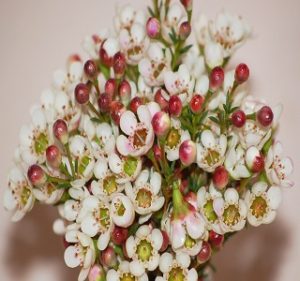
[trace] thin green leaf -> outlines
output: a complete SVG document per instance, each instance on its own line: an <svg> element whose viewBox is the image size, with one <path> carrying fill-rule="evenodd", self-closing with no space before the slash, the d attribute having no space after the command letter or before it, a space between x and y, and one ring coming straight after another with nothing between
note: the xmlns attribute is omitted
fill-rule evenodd
<svg viewBox="0 0 300 281"><path fill-rule="evenodd" d="M184 53L188 52L193 45L191 44L192 45L188 45L183 48L180 50L180 54L184 54Z"/></svg>
<svg viewBox="0 0 300 281"><path fill-rule="evenodd" d="M209 119L215 123L218 124L220 123L219 119L213 116L209 116Z"/></svg>
<svg viewBox="0 0 300 281"><path fill-rule="evenodd" d="M149 13L152 17L155 17L155 13L154 12L151 8L151 7L148 6L147 8Z"/></svg>

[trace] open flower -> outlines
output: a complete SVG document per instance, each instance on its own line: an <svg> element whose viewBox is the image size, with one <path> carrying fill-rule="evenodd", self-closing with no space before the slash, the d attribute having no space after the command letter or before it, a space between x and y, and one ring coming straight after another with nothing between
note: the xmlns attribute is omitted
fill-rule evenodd
<svg viewBox="0 0 300 281"><path fill-rule="evenodd" d="M176 281L174 280L183 281L197 281L198 279L198 275L196 269L194 268L189 269L189 268L191 261L190 256L186 254L176 254L176 255L175 259L170 253L164 253L160 258L159 264L159 268L160 270L163 274L163 276L160 276L156 277L155 281Z"/></svg>
<svg viewBox="0 0 300 281"><path fill-rule="evenodd" d="M242 146L246 149L252 146L256 146L258 150L261 150L264 145L270 138L272 134L272 130L276 128L279 119L282 111L282 105L278 105L272 108L274 116L273 121L271 126L265 127L260 126L256 120L247 119L245 125L241 128L237 130L240 140ZM264 103L257 100L250 96L249 96L244 99L241 108L245 113L246 115L255 113L265 105Z"/></svg>
<svg viewBox="0 0 300 281"><path fill-rule="evenodd" d="M166 71L170 69L171 55L169 51L165 48L163 44L155 42L156 43L151 43L147 51L147 56L139 62L139 71L147 84L150 86L161 86L164 82L164 75Z"/></svg>
<svg viewBox="0 0 300 281"><path fill-rule="evenodd" d="M162 246L163 242L163 236L160 230L156 228L152 229L147 225L143 225L136 231L135 237L131 236L127 239L126 244L126 249L128 257L132 260L129 266L130 270L133 275L138 277L142 276L145 272L145 270L154 271L158 267L160 258L159 251Z"/></svg>
<svg viewBox="0 0 300 281"><path fill-rule="evenodd" d="M99 158L95 165L94 170L94 174L98 181L93 181L91 185L91 189L93 194L98 197L105 196L111 197L114 193L118 193L123 191L125 187L125 185L120 183L117 179L117 175L112 172L108 167L108 159L104 158Z"/></svg>
<svg viewBox="0 0 300 281"><path fill-rule="evenodd" d="M203 237L205 233L205 222L194 206L184 199L179 189L178 182L175 182L173 188L173 208L170 212L170 214L167 218L164 224L164 227L169 235L171 244L174 251L180 250L185 244L191 242L189 241L197 240Z"/></svg>
<svg viewBox="0 0 300 281"><path fill-rule="evenodd" d="M29 166L38 163L40 164L46 161L46 157L45 153L48 146L53 143L53 138L52 134L49 129L50 125L47 123L46 117L44 113L41 108L35 107L31 113L31 124L28 126L23 126L20 133L20 145L19 150L22 160Z"/></svg>
<svg viewBox="0 0 300 281"><path fill-rule="evenodd" d="M145 14L143 10L136 10L129 4L127 4L123 6L119 6L117 10L117 14L114 19L115 27L116 31L119 32L124 29L129 29L131 28L133 24L138 24L145 25L147 19Z"/></svg>
<svg viewBox="0 0 300 281"><path fill-rule="evenodd" d="M106 197L102 196L100 199L94 196L89 196L82 201L82 206L81 210L79 214L81 223L81 228L83 232L90 237L94 237L99 234L97 245L99 250L104 250L107 246L109 242L111 233L113 228L113 224L112 219L110 206L108 201Z"/></svg>
<svg viewBox="0 0 300 281"><path fill-rule="evenodd" d="M106 280L115 281L148 281L148 277L146 273L142 274L141 276L137 277L131 273L130 267L130 263L127 261L122 261L119 265L117 270L113 269L111 269L107 272L106 279Z"/></svg>
<svg viewBox="0 0 300 281"><path fill-rule="evenodd" d="M170 33L171 35L173 30L177 36L178 34L179 36L179 30L182 23L187 21L187 15L186 11L182 5L176 1L171 1L169 5L168 9L166 9L166 5L163 5L160 16L161 21L162 35L165 40L170 43L172 43L172 38L171 40Z"/></svg>
<svg viewBox="0 0 300 281"><path fill-rule="evenodd" d="M70 96L74 93L74 90L77 84L81 81L82 81L83 75L83 63L79 60L75 60L69 64L67 70L56 70L53 75L53 85L55 90L64 92Z"/></svg>
<svg viewBox="0 0 300 281"><path fill-rule="evenodd" d="M121 193L118 193L114 194L111 200L111 216L114 223L118 226L125 228L130 226L133 222L135 218L135 212L132 203L128 197Z"/></svg>
<svg viewBox="0 0 300 281"><path fill-rule="evenodd" d="M131 155L132 156L140 156L146 154L152 146L154 139L154 134L151 122L151 114L147 106L143 105L138 107L137 112L139 123L134 113L130 111L126 111L121 115L120 124L121 130L128 136L122 135L118 136L117 141L117 148L120 153L125 156Z"/></svg>
<svg viewBox="0 0 300 281"><path fill-rule="evenodd" d="M212 172L225 161L225 154L227 146L227 139L225 135L220 135L220 137L216 137L210 130L204 130L201 135L200 141L197 145L197 163L199 167L208 172Z"/></svg>
<svg viewBox="0 0 300 281"><path fill-rule="evenodd" d="M127 157L119 155L116 153L112 153L109 157L109 166L112 172L113 171L116 175L117 173L117 182L120 183L125 183L130 181L134 181L139 174L141 170L142 166L142 161L140 157L136 157L128 156Z"/></svg>
<svg viewBox="0 0 300 281"><path fill-rule="evenodd" d="M70 151L72 155L77 163L77 167L78 169L77 174L79 175L80 179L85 179L83 180L87 181L92 177L94 165L95 165L95 160L93 156L91 144L89 143L88 139L83 137L79 135L75 135L77 136L72 137L69 142L70 146Z"/></svg>
<svg viewBox="0 0 300 281"><path fill-rule="evenodd" d="M171 127L166 138L165 147L166 156L169 161L174 161L178 159L179 159L179 150L180 146L184 141L189 140L190 140L190 135L188 131L187 130L183 130L181 126L181 122L177 119L171 118Z"/></svg>
<svg viewBox="0 0 300 281"><path fill-rule="evenodd" d="M108 37L109 33L108 29L104 29L100 31L99 34L95 34L91 36L86 36L84 39L82 44L83 48L89 56L93 59L98 59L99 57L99 53L102 42Z"/></svg>
<svg viewBox="0 0 300 281"><path fill-rule="evenodd" d="M45 183L45 184L37 188L35 188L33 189L33 193L36 199L43 203L52 205L53 204L57 203L61 198L64 192L64 190L63 189L59 189L52 183Z"/></svg>
<svg viewBox="0 0 300 281"><path fill-rule="evenodd" d="M209 29L209 33L212 40L217 43L221 45L224 51L224 58L231 56L238 47L243 44L250 34L250 29L248 25L241 16L236 15L232 15L226 12L219 13L214 21L210 21L208 25Z"/></svg>
<svg viewBox="0 0 300 281"><path fill-rule="evenodd" d="M187 66L185 64L181 64L177 72L167 71L164 76L164 82L167 90L171 96L174 95L178 95L184 105L185 104L191 100L194 88L195 83L195 79L191 76Z"/></svg>
<svg viewBox="0 0 300 281"><path fill-rule="evenodd" d="M149 219L153 213L161 209L165 201L164 197L159 195L161 188L161 175L156 172L150 171L146 169L141 172L135 182L133 188L131 183L127 183L125 188L126 194L130 199L133 203L135 210L138 214L142 215L139 220L139 223L143 223Z"/></svg>
<svg viewBox="0 0 300 281"><path fill-rule="evenodd" d="M120 46L121 50L125 55L127 63L133 65L137 65L141 59L142 59L149 45L150 40L147 36L145 28L145 26L141 24L137 23L135 23L128 29L123 29L120 31L119 38Z"/></svg>
<svg viewBox="0 0 300 281"><path fill-rule="evenodd" d="M65 237L67 242L72 243L72 245L68 247L65 251L64 257L67 267L74 268L80 266L82 267L78 280L79 281L85 281L89 273L90 269L94 263L96 258L96 254L93 241L90 237L81 232L77 230L71 230L67 232Z"/></svg>
<svg viewBox="0 0 300 281"><path fill-rule="evenodd" d="M267 224L272 223L276 216L276 211L280 204L282 199L282 196L280 188L276 186L271 186L268 190L268 184L264 182L256 182L252 187L251 191L248 190L245 196L245 202L248 208L248 213L247 218L249 223L254 226L258 226L262 224Z"/></svg>
<svg viewBox="0 0 300 281"><path fill-rule="evenodd" d="M8 187L5 191L3 200L5 208L9 211L13 211L14 213L12 217L12 221L18 221L22 219L26 213L30 211L34 204L34 198L31 185L30 184L21 168L15 166L10 172L8 178Z"/></svg>
<svg viewBox="0 0 300 281"><path fill-rule="evenodd" d="M246 221L247 213L247 208L244 200L240 198L238 192L233 188L227 188L224 194L224 199L218 200L213 208L217 211L216 212L220 218L221 222L221 230L225 233L239 231L243 229L245 225Z"/></svg>
<svg viewBox="0 0 300 281"><path fill-rule="evenodd" d="M187 66L190 73L193 77L197 78L204 74L206 72L205 65L205 61L203 56L201 55L200 54L198 46L194 45L192 46L184 56L183 59L183 63ZM203 94L202 92L199 93Z"/></svg>
<svg viewBox="0 0 300 281"><path fill-rule="evenodd" d="M222 193L216 190L212 182L209 187L209 190L204 186L199 189L197 193L197 202L199 210L203 217L206 223L206 228L207 226L208 230L212 230L216 232L217 233L222 233L222 230L220 228L220 219L217 212L216 208L216 204L217 204L219 200L222 200Z"/></svg>
<svg viewBox="0 0 300 281"><path fill-rule="evenodd" d="M228 152L226 154L225 165L226 169L230 174L231 177L237 180L243 178L247 178L251 175L248 169L247 168L245 160L245 151L239 143L238 137L235 133L234 135L233 133L232 138L230 141Z"/></svg>
<svg viewBox="0 0 300 281"><path fill-rule="evenodd" d="M288 157L283 157L282 154L282 144L279 142L277 142L271 146L266 157L265 168L268 179L272 184L285 187L289 187L293 186L294 183L290 180L288 178L292 172L293 170L293 165L292 160Z"/></svg>

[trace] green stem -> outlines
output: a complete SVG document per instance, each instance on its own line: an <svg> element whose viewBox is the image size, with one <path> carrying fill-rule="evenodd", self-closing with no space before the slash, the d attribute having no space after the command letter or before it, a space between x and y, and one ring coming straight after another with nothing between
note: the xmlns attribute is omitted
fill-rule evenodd
<svg viewBox="0 0 300 281"><path fill-rule="evenodd" d="M88 104L87 104L89 109L101 120L103 119L102 115L101 115L90 101L89 100Z"/></svg>
<svg viewBox="0 0 300 281"><path fill-rule="evenodd" d="M47 181L52 183L63 184L68 184L71 183L67 180L55 177L49 176L48 174L47 179Z"/></svg>

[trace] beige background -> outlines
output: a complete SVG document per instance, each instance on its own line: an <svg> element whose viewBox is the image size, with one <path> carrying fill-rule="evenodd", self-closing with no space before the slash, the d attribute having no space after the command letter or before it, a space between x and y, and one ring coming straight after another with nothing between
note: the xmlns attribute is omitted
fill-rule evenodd
<svg viewBox="0 0 300 281"><path fill-rule="evenodd" d="M18 133L22 123L29 120L29 108L39 97L41 91L50 83L53 70L64 65L65 59L69 53L80 51L80 43L84 35L96 32L103 27L110 26L117 0L89 0L83 1L75 0L54 0L50 1L36 0L0 0L0 90L1 102L0 117L1 151L0 166L1 196L6 183L6 175L11 165L11 159L18 140ZM281 101L285 108L279 138L284 143L286 154L293 156L296 170L299 170L299 129L300 119L299 111L300 43L299 0L254 0L250 1L230 0L195 0L196 9L212 15L223 8L245 16L254 28L254 38L235 55L233 62L247 62L251 68L251 90L253 94L264 97L272 103ZM274 224L256 229L245 230L230 241L221 254L217 258L217 281L251 281L255 280L266 281L274 281L299 280L300 272L300 203L300 191L297 184L293 189L284 191L284 201L277 220ZM14 225L10 223L8 215L0 208L0 281L75 281L77 273L65 268L63 262L63 248L60 240L51 233L51 226L56 214L46 207L38 207L22 222ZM150 1L127 0L137 7L145 5ZM296 182L300 182L299 173L295 172L293 177Z"/></svg>

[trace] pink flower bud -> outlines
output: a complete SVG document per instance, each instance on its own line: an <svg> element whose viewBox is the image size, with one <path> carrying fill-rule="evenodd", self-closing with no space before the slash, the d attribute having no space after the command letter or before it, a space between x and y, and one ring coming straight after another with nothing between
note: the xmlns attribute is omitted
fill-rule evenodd
<svg viewBox="0 0 300 281"><path fill-rule="evenodd" d="M137 113L137 110L139 106L143 104L143 102L141 98L139 97L135 97L131 100L130 105L130 110L135 113Z"/></svg>
<svg viewBox="0 0 300 281"><path fill-rule="evenodd" d="M264 164L265 164L264 158L260 152L255 146L252 146L247 149L245 158L246 160L247 167L250 168L252 172L257 173L261 172L264 168Z"/></svg>
<svg viewBox="0 0 300 281"><path fill-rule="evenodd" d="M213 68L210 75L210 87L212 90L216 90L221 87L224 81L224 72L223 68L218 66L218 67Z"/></svg>
<svg viewBox="0 0 300 281"><path fill-rule="evenodd" d="M171 116L179 117L181 115L182 109L182 103L180 99L177 95L172 95L169 101L169 111Z"/></svg>
<svg viewBox="0 0 300 281"><path fill-rule="evenodd" d="M120 84L118 89L118 93L120 98L123 103L123 104L127 106L130 101L131 97L131 87L128 81L127 80L123 80Z"/></svg>
<svg viewBox="0 0 300 281"><path fill-rule="evenodd" d="M164 94L167 95L167 94L163 89L159 89L155 94L154 101L159 104L162 110L164 110L168 108L169 104L167 100L165 99Z"/></svg>
<svg viewBox="0 0 300 281"><path fill-rule="evenodd" d="M161 231L163 238L163 243L161 247L160 252L164 252L168 247L169 243L169 237L166 231Z"/></svg>
<svg viewBox="0 0 300 281"><path fill-rule="evenodd" d="M101 257L100 257L102 265L110 268L115 266L116 264L117 266L117 259L116 254L113 248L114 247L108 246L105 250L101 252Z"/></svg>
<svg viewBox="0 0 300 281"><path fill-rule="evenodd" d="M99 265L95 264L90 270L88 277L88 280L91 281L105 281L105 272L101 265Z"/></svg>
<svg viewBox="0 0 300 281"><path fill-rule="evenodd" d="M181 0L182 5L183 5L188 12L190 12L192 10L193 6L193 0Z"/></svg>
<svg viewBox="0 0 300 281"><path fill-rule="evenodd" d="M196 157L196 146L194 142L190 140L186 140L180 145L179 152L179 156L182 163L187 166L192 164L195 161Z"/></svg>
<svg viewBox="0 0 300 281"><path fill-rule="evenodd" d="M156 144L154 144L152 149L153 149L154 156L156 160L161 160L162 158L162 151L160 147Z"/></svg>
<svg viewBox="0 0 300 281"><path fill-rule="evenodd" d="M97 76L98 70L96 63L92 60L88 60L88 62L87 60L84 66L84 71L87 77L91 79L93 79Z"/></svg>
<svg viewBox="0 0 300 281"><path fill-rule="evenodd" d="M40 186L46 183L47 179L46 173L44 171L39 165L33 165L29 167L27 174L29 180L32 184L34 186Z"/></svg>
<svg viewBox="0 0 300 281"><path fill-rule="evenodd" d="M123 228L116 226L115 226L111 236L113 243L115 243L117 245L121 245L125 242L128 237L128 230L127 228Z"/></svg>
<svg viewBox="0 0 300 281"><path fill-rule="evenodd" d="M60 165L62 160L62 156L60 151L58 147L56 145L52 145L48 147L46 151L46 157L48 165L55 169L59 168Z"/></svg>
<svg viewBox="0 0 300 281"><path fill-rule="evenodd" d="M212 229L209 233L209 241L213 247L218 249L223 245L224 239L224 235L219 234L215 232Z"/></svg>
<svg viewBox="0 0 300 281"><path fill-rule="evenodd" d="M104 45L106 41L107 40L104 40L101 45L99 52L99 55L102 63L108 67L112 67L113 63L113 58L108 55L106 49L105 51Z"/></svg>
<svg viewBox="0 0 300 281"><path fill-rule="evenodd" d="M148 19L146 26L147 35L152 39L157 37L160 33L160 24L159 20L153 17L152 17Z"/></svg>
<svg viewBox="0 0 300 281"><path fill-rule="evenodd" d="M152 123L153 129L156 135L159 136L163 136L167 134L169 130L171 125L171 121L169 115L166 113L162 111L160 111L155 114L152 119Z"/></svg>
<svg viewBox="0 0 300 281"><path fill-rule="evenodd" d="M121 102L117 101L113 101L111 104L110 111L111 116L116 125L119 125L121 116L124 111L125 113L125 109L126 110L124 106Z"/></svg>
<svg viewBox="0 0 300 281"><path fill-rule="evenodd" d="M229 174L225 168L224 166L219 166L221 167L217 167L213 174L213 180L214 186L220 190L225 188L227 185L229 181Z"/></svg>
<svg viewBox="0 0 300 281"><path fill-rule="evenodd" d="M247 81L249 77L250 73L249 69L247 65L243 63L241 63L236 67L235 74L235 79L237 83L241 84Z"/></svg>
<svg viewBox="0 0 300 281"><path fill-rule="evenodd" d="M111 96L109 94L105 93L102 94L101 93L98 99L98 105L101 112L108 112L110 111L110 107L112 102Z"/></svg>
<svg viewBox="0 0 300 281"><path fill-rule="evenodd" d="M82 104L87 104L89 101L90 90L88 86L86 84L82 83L81 83L76 86L74 91L75 93L75 98L78 103L84 105Z"/></svg>
<svg viewBox="0 0 300 281"><path fill-rule="evenodd" d="M68 129L67 123L63 120L61 119L57 119L59 120L56 120L53 126L53 133L57 140L61 142L62 144L66 144L67 143L69 138Z"/></svg>
<svg viewBox="0 0 300 281"><path fill-rule="evenodd" d="M180 26L179 33L179 37L180 35L181 40L186 40L189 36L191 33L191 26L189 22L187 21L185 22L183 22Z"/></svg>
<svg viewBox="0 0 300 281"><path fill-rule="evenodd" d="M111 78L107 80L105 84L105 93L106 93L111 96L112 99L116 91L116 87L117 87L115 79Z"/></svg>
<svg viewBox="0 0 300 281"><path fill-rule="evenodd" d="M205 241L203 241L202 247L200 251L197 256L197 260L199 264L203 264L207 262L210 259L212 250L211 251L211 247L209 243Z"/></svg>
<svg viewBox="0 0 300 281"><path fill-rule="evenodd" d="M119 52L115 54L113 58L113 67L116 78L120 78L124 75L126 68L126 59L123 53Z"/></svg>
<svg viewBox="0 0 300 281"><path fill-rule="evenodd" d="M190 102L190 108L193 113L196 114L200 113L201 109L202 111L202 107L204 100L204 98L200 95L196 94L198 95L194 95Z"/></svg>
<svg viewBox="0 0 300 281"><path fill-rule="evenodd" d="M257 113L256 118L257 116L257 120L263 127L267 127L271 125L273 121L274 115L272 109L268 106L263 106Z"/></svg>

